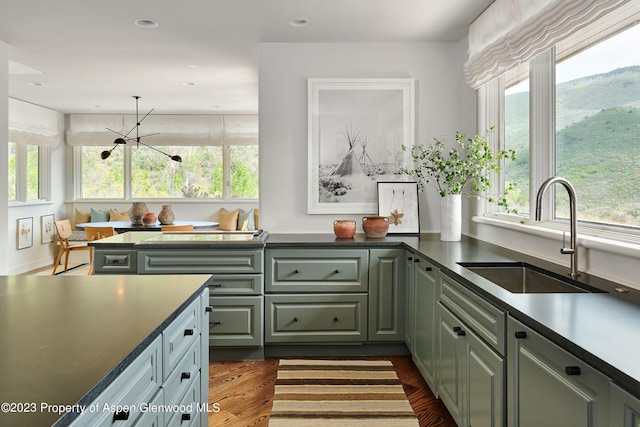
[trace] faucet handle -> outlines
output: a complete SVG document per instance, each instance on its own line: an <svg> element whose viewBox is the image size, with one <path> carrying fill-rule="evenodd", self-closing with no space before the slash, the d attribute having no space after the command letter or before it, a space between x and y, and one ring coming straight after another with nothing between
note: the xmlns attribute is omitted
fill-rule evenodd
<svg viewBox="0 0 640 427"><path fill-rule="evenodd" d="M575 253L575 249L573 248L567 248L565 247L566 241L566 231L563 231L563 237L562 248L560 249L560 253L563 254L571 254Z"/></svg>

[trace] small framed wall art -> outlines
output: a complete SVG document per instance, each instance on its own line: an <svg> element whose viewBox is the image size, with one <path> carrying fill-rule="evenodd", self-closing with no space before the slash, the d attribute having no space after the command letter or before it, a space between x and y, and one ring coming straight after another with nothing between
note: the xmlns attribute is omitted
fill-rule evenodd
<svg viewBox="0 0 640 427"><path fill-rule="evenodd" d="M389 233L416 234L420 233L418 202L418 188L416 182L377 182L378 209L378 215L389 217Z"/></svg>
<svg viewBox="0 0 640 427"><path fill-rule="evenodd" d="M41 243L44 244L53 242L54 238L54 214L50 214L41 216Z"/></svg>
<svg viewBox="0 0 640 427"><path fill-rule="evenodd" d="M28 248L33 245L33 217L26 218L21 218L17 220L17 250Z"/></svg>

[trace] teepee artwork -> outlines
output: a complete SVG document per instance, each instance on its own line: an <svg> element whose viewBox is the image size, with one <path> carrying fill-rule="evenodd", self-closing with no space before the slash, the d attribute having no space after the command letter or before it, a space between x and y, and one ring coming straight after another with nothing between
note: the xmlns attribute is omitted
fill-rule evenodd
<svg viewBox="0 0 640 427"><path fill-rule="evenodd" d="M366 141L366 137L358 130L354 130L352 126L347 126L342 133L348 145L348 150L342 161L331 176L345 177L352 179L356 178L358 179L365 178L366 176L354 152L357 145L362 144L362 141Z"/></svg>

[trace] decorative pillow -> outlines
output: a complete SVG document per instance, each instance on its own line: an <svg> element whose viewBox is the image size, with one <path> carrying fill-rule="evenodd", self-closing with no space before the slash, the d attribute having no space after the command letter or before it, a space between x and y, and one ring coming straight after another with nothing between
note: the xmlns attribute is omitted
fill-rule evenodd
<svg viewBox="0 0 640 427"><path fill-rule="evenodd" d="M227 211L224 207L219 210L217 222L219 222L219 229L226 231L233 231L237 229L238 219L238 215L239 211L236 209L232 211Z"/></svg>
<svg viewBox="0 0 640 427"><path fill-rule="evenodd" d="M255 218L254 209L244 210L240 208L238 216L237 225L238 230L241 230L243 225L244 221L247 221L247 225L246 230L251 231L255 230Z"/></svg>
<svg viewBox="0 0 640 427"><path fill-rule="evenodd" d="M91 208L90 219L91 217L91 222L105 222L109 221L109 214L108 212L104 212L94 208Z"/></svg>
<svg viewBox="0 0 640 427"><path fill-rule="evenodd" d="M73 222L73 229L76 230L75 224L83 223L87 223L91 222L91 213L82 212L77 208L75 208L75 210Z"/></svg>
<svg viewBox="0 0 640 427"><path fill-rule="evenodd" d="M110 209L109 215L110 217L110 221L123 221L128 222L130 221L130 217L128 212L121 212L116 209Z"/></svg>

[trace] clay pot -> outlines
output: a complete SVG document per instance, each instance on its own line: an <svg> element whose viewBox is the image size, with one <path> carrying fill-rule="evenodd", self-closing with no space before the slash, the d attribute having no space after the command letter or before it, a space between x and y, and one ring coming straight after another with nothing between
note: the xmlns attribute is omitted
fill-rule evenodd
<svg viewBox="0 0 640 427"><path fill-rule="evenodd" d="M142 216L142 224L145 225L155 225L157 221L157 217L155 213L151 212L148 212Z"/></svg>
<svg viewBox="0 0 640 427"><path fill-rule="evenodd" d="M149 210L144 202L133 202L132 206L130 209L129 214L132 225L142 225L142 218Z"/></svg>
<svg viewBox="0 0 640 427"><path fill-rule="evenodd" d="M339 220L335 220L333 224L334 232L337 238L346 239L350 239L354 237L356 230L356 221L352 220L344 219Z"/></svg>
<svg viewBox="0 0 640 427"><path fill-rule="evenodd" d="M165 225L173 224L175 220L175 215L174 213L171 205L162 205L162 209L158 215L158 219L160 223L160 224Z"/></svg>
<svg viewBox="0 0 640 427"><path fill-rule="evenodd" d="M385 237L388 231L389 227L389 218L385 216L365 216L362 220L363 229L366 237L371 238L381 238Z"/></svg>

